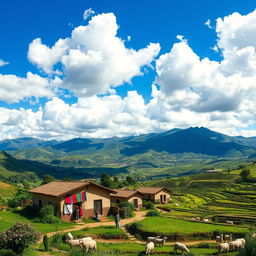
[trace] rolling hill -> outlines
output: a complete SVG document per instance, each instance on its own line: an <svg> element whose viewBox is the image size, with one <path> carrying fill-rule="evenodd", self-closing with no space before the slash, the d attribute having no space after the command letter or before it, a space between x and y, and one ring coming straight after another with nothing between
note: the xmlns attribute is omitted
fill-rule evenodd
<svg viewBox="0 0 256 256"><path fill-rule="evenodd" d="M100 168L109 168L111 173L128 172L138 176L145 174L152 176L161 176L165 175L174 176L181 173L185 173L198 172L204 169L211 168L227 168L236 166L240 162L244 162L248 159L256 157L256 138L234 137L212 131L203 127L194 127L186 129L175 129L161 133L153 133L144 135L121 138L116 137L104 139L97 139L77 138L66 141L58 142L54 141L46 142L34 139L23 138L18 150L7 151L14 157L20 159L26 159L42 163L55 168L62 168L67 171L71 168L75 168L76 172L79 171L98 176ZM15 142L9 141L8 148ZM15 140L16 145L19 139ZM0 146L4 144L0 141Z"/></svg>

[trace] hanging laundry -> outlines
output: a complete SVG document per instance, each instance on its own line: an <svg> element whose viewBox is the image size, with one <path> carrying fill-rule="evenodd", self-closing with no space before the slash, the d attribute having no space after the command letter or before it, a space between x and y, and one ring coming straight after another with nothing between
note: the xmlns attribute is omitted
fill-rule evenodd
<svg viewBox="0 0 256 256"><path fill-rule="evenodd" d="M82 198L82 202L86 201L87 200L86 193L87 192L82 192L81 194Z"/></svg>
<svg viewBox="0 0 256 256"><path fill-rule="evenodd" d="M72 196L72 203L77 203L77 195L75 194L73 195Z"/></svg>
<svg viewBox="0 0 256 256"><path fill-rule="evenodd" d="M82 197L81 193L77 193L79 194L76 194L77 200L77 202L82 202Z"/></svg>
<svg viewBox="0 0 256 256"><path fill-rule="evenodd" d="M81 218L83 215L83 210L81 206L79 209L79 214Z"/></svg>
<svg viewBox="0 0 256 256"><path fill-rule="evenodd" d="M65 203L68 204L72 203L72 201L70 196L67 196L65 199Z"/></svg>
<svg viewBox="0 0 256 256"><path fill-rule="evenodd" d="M73 205L71 204L65 204L64 207L64 214L67 215L71 215L73 212Z"/></svg>

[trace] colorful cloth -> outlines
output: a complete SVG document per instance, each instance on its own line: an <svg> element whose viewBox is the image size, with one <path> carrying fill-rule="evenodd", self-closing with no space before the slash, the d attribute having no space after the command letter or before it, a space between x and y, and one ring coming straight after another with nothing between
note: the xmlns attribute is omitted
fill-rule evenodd
<svg viewBox="0 0 256 256"><path fill-rule="evenodd" d="M85 190L83 193L82 191L82 202L87 201L87 198Z"/></svg>
<svg viewBox="0 0 256 256"><path fill-rule="evenodd" d="M82 197L81 193L77 193L79 194L76 194L77 200L77 202L82 202Z"/></svg>
<svg viewBox="0 0 256 256"><path fill-rule="evenodd" d="M79 214L81 218L83 215L83 211L81 206L79 209Z"/></svg>
<svg viewBox="0 0 256 256"><path fill-rule="evenodd" d="M71 204L72 202L72 198L69 196L68 195L65 199L65 203L67 204Z"/></svg>
<svg viewBox="0 0 256 256"><path fill-rule="evenodd" d="M72 196L72 203L77 203L77 196L78 195L74 194Z"/></svg>

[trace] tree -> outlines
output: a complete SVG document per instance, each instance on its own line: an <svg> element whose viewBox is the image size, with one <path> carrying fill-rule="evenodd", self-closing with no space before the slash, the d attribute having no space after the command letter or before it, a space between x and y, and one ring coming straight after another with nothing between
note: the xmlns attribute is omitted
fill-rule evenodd
<svg viewBox="0 0 256 256"><path fill-rule="evenodd" d="M250 169L246 168L244 168L240 173L241 178L244 180L245 180L249 177L250 173Z"/></svg>
<svg viewBox="0 0 256 256"><path fill-rule="evenodd" d="M46 184L54 181L56 179L52 176L47 174L43 176L43 180L42 184Z"/></svg>
<svg viewBox="0 0 256 256"><path fill-rule="evenodd" d="M109 174L105 173L103 175L102 173L101 180L101 185L108 187L110 187L110 189L113 185L113 180Z"/></svg>
<svg viewBox="0 0 256 256"><path fill-rule="evenodd" d="M130 176L128 176L127 175L126 180L129 185L132 185L136 184L136 180L132 177Z"/></svg>

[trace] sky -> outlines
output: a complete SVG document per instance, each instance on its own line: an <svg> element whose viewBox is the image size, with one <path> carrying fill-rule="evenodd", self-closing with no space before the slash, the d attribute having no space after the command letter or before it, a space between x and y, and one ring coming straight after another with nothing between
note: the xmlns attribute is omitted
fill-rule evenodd
<svg viewBox="0 0 256 256"><path fill-rule="evenodd" d="M83 0L25 1L11 0L1 3L0 16L0 140L22 137L33 137L48 140L54 139L65 140L77 137L92 138L120 137L166 131L175 128L204 127L233 136L256 136L256 5L254 1L227 0L221 1L199 0L195 1L161 0L157 1L149 0Z"/></svg>

